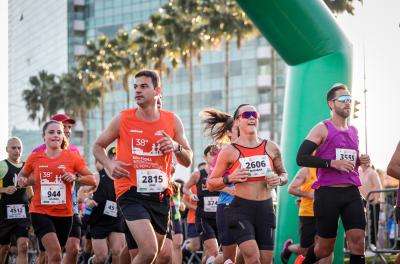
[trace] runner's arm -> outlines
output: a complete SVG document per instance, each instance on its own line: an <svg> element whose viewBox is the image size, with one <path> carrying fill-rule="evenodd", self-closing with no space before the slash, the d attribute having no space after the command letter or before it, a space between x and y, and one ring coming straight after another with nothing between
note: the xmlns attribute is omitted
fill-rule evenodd
<svg viewBox="0 0 400 264"><path fill-rule="evenodd" d="M298 165L303 167L320 168L327 168L331 166L331 160L322 159L313 155L314 151L321 145L326 137L328 132L326 126L322 123L317 124L310 132L299 148L296 160Z"/></svg>
<svg viewBox="0 0 400 264"><path fill-rule="evenodd" d="M305 192L300 190L301 185L305 182L309 172L309 169L305 167L304 167L299 170L294 178L289 185L288 189L288 193L298 197L302 197L311 198L309 192Z"/></svg>
<svg viewBox="0 0 400 264"><path fill-rule="evenodd" d="M79 173L80 175L78 183L81 185L85 185L94 186L95 188L96 184L96 180L93 174L87 166L86 166L80 170Z"/></svg>
<svg viewBox="0 0 400 264"><path fill-rule="evenodd" d="M278 175L279 179L279 184L280 186L285 185L288 181L288 175L283 163L282 158L281 152L279 147L276 143L272 141L268 141L266 148L267 153L271 153L272 160L274 169L274 172Z"/></svg>
<svg viewBox="0 0 400 264"><path fill-rule="evenodd" d="M189 196L189 198L193 200L193 198L192 198L194 194L192 193L191 188L192 186L196 185L200 178L200 174L199 171L195 171L197 172L194 172L186 183L184 184L183 189L183 193Z"/></svg>
<svg viewBox="0 0 400 264"><path fill-rule="evenodd" d="M400 180L400 142L399 142L395 151L391 159L387 168L387 174L390 176Z"/></svg>
<svg viewBox="0 0 400 264"><path fill-rule="evenodd" d="M120 114L116 116L112 119L112 120L108 127L102 132L95 142L93 146L93 154L98 161L105 166L111 161L107 156L106 153L106 148L119 137L119 132L121 121L121 116Z"/></svg>
<svg viewBox="0 0 400 264"><path fill-rule="evenodd" d="M182 122L179 117L175 115L174 121L175 129L175 135L173 139L175 141L173 149L178 162L180 164L186 167L187 167L191 166L193 158L193 153L190 147L184 131L184 128ZM180 152L179 149L179 145L182 146Z"/></svg>

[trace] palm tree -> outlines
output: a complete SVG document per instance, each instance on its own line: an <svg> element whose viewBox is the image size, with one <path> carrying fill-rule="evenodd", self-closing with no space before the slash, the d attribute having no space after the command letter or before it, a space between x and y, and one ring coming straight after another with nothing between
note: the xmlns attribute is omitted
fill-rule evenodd
<svg viewBox="0 0 400 264"><path fill-rule="evenodd" d="M194 92L193 69L193 59L197 58L198 62L201 62L201 52L203 49L203 41L200 36L204 34L204 27L202 27L202 17L198 11L199 9L199 3L195 0L191 1L179 0L171 0L170 2L162 7L163 11L161 15L163 27L163 33L165 40L168 44L168 55L171 59L176 61L179 59L188 71L189 77L189 93L190 115L190 142L192 149L195 149L194 132Z"/></svg>
<svg viewBox="0 0 400 264"><path fill-rule="evenodd" d="M200 7L203 12L203 17L205 17L205 33L203 36L206 42L213 46L219 46L222 41L224 41L225 64L224 65L224 83L225 111L229 113L229 66L230 60L229 53L231 40L236 39L237 48L241 49L242 41L248 38L256 32L255 28L251 21L246 16L242 9L238 6L236 2L231 0L213 0L211 1L202 1Z"/></svg>
<svg viewBox="0 0 400 264"><path fill-rule="evenodd" d="M336 1L328 0L324 0L325 4L329 7L332 12L337 15L338 14L342 14L340 13L346 12L352 15L354 15L354 9L353 2L354 4L355 0L334 0ZM363 0L358 0L359 2L363 3Z"/></svg>
<svg viewBox="0 0 400 264"><path fill-rule="evenodd" d="M45 122L48 118L57 113L58 110L62 108L62 104L63 100L62 91L61 87L54 74L50 74L43 70L39 72L37 76L31 76L29 79L31 89L25 89L22 94L23 98L25 102L26 108L29 113L29 118L33 121L38 120L39 126ZM38 117L39 112L41 112L41 117Z"/></svg>
<svg viewBox="0 0 400 264"><path fill-rule="evenodd" d="M106 36L100 35L96 42L88 41L86 45L86 54L79 58L78 68L83 81L83 84L85 88L90 90L97 89L102 93L100 107L102 123L101 124L103 130L105 127L105 96L110 92L115 92L115 79L117 78L116 74L118 71L117 59L113 56L112 49L113 47Z"/></svg>
<svg viewBox="0 0 400 264"><path fill-rule="evenodd" d="M135 40L128 32L124 31L120 31L115 38L110 40L112 56L108 56L115 59L116 76L121 76L123 88L127 95L126 99L128 108L130 106L130 102L129 77L139 70L143 68L147 63L147 58L146 54L142 52L143 50L140 46Z"/></svg>
<svg viewBox="0 0 400 264"><path fill-rule="evenodd" d="M60 84L62 88L64 96L64 103L63 107L66 113L73 115L71 116L79 117L82 123L83 129L83 146L85 155L89 155L87 143L88 139L87 122L87 112L88 112L96 107L100 104L101 93L99 89L86 90L83 86L82 79L79 78L80 74L74 70L72 72L61 75L60 80Z"/></svg>

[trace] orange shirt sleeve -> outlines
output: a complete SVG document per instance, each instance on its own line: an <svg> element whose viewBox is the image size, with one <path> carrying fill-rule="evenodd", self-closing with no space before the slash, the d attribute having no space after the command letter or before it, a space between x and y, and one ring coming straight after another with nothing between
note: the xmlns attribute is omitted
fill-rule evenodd
<svg viewBox="0 0 400 264"><path fill-rule="evenodd" d="M34 165L35 162L37 158L36 159L37 154L35 153L33 153L29 155L27 160L26 161L22 170L24 174L29 174L33 171Z"/></svg>
<svg viewBox="0 0 400 264"><path fill-rule="evenodd" d="M86 166L86 162L83 157L79 154L75 153L77 152L71 152L73 153L75 162L74 163L74 168L75 172L79 172L85 168Z"/></svg>

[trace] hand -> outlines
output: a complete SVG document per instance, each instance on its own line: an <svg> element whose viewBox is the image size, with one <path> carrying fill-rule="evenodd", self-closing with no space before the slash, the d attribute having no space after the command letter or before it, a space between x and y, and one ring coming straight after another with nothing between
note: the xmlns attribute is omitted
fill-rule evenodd
<svg viewBox="0 0 400 264"><path fill-rule="evenodd" d="M24 187L28 186L29 185L28 181L29 182L28 178L22 176L18 176L17 181L19 186Z"/></svg>
<svg viewBox="0 0 400 264"><path fill-rule="evenodd" d="M314 199L314 190L313 190L309 192L308 192L306 197L310 199Z"/></svg>
<svg viewBox="0 0 400 264"><path fill-rule="evenodd" d="M361 165L366 165L367 167L370 166L370 158L368 154L363 154L361 155L360 156L360 161Z"/></svg>
<svg viewBox="0 0 400 264"><path fill-rule="evenodd" d="M129 177L129 171L128 171L122 167L127 167L132 165L121 161L113 160L111 160L107 165L106 167L111 177L118 179L124 177Z"/></svg>
<svg viewBox="0 0 400 264"><path fill-rule="evenodd" d="M183 212L184 210L185 212L186 207L184 203L180 203L179 207L179 211Z"/></svg>
<svg viewBox="0 0 400 264"><path fill-rule="evenodd" d="M280 176L275 173L276 172L272 172L268 175L270 176L266 176L266 182L268 186L273 188L279 186L280 186L281 182Z"/></svg>
<svg viewBox="0 0 400 264"><path fill-rule="evenodd" d="M199 201L198 196L195 194L191 193L190 198L192 201Z"/></svg>
<svg viewBox="0 0 400 264"><path fill-rule="evenodd" d="M347 172L352 172L350 171L354 170L354 166L353 162L352 162L348 160L331 160L331 167L336 169L340 171Z"/></svg>
<svg viewBox="0 0 400 264"><path fill-rule="evenodd" d="M64 182L71 183L75 181L76 179L76 175L69 172L67 172L64 168L63 172L64 170L64 175L61 176L61 178Z"/></svg>
<svg viewBox="0 0 400 264"><path fill-rule="evenodd" d="M7 195L11 195L14 194L17 190L18 189L14 186L10 186L2 188L4 189L4 193L9 194Z"/></svg>
<svg viewBox="0 0 400 264"><path fill-rule="evenodd" d="M247 179L249 174L249 170L248 170L244 168L237 168L232 174L228 175L229 183L236 183L245 182Z"/></svg>
<svg viewBox="0 0 400 264"><path fill-rule="evenodd" d="M235 188L233 187L226 187L226 189L224 191L230 195L233 196L235 196Z"/></svg>
<svg viewBox="0 0 400 264"><path fill-rule="evenodd" d="M160 150L161 150L163 154L165 154L173 152L176 148L178 144L172 140L172 138L167 134L163 131L160 132L163 134L163 137L156 142L159 144L160 144Z"/></svg>
<svg viewBox="0 0 400 264"><path fill-rule="evenodd" d="M99 205L92 199L88 199L87 201L86 199L86 203L85 201L87 207L92 208L96 207L97 206Z"/></svg>

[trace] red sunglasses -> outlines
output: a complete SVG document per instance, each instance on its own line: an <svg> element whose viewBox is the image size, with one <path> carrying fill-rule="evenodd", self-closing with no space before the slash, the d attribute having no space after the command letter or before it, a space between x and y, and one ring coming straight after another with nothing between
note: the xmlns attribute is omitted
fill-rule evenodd
<svg viewBox="0 0 400 264"><path fill-rule="evenodd" d="M242 112L240 115L240 117L245 118L243 119L248 119L252 117L255 117L253 118L258 119L259 115L259 113L255 111L244 111L246 112Z"/></svg>

